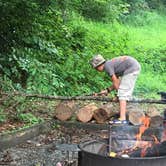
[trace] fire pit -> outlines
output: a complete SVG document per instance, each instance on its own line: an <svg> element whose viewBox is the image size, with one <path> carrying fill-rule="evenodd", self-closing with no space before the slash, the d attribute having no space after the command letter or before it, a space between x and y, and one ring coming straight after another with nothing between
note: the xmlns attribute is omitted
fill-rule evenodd
<svg viewBox="0 0 166 166"><path fill-rule="evenodd" d="M109 139L97 140L85 142L79 145L80 150L79 155L78 165L81 166L123 166L164 166L166 162L166 132L164 127L152 128L143 128L143 126L133 126L129 125L125 126L118 125L120 126L111 126L109 132ZM110 156L113 152L114 156Z"/></svg>

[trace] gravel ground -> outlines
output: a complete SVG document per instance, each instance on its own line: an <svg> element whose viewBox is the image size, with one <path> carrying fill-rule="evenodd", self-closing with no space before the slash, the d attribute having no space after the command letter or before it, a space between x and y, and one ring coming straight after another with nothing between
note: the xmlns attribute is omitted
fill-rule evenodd
<svg viewBox="0 0 166 166"><path fill-rule="evenodd" d="M57 163L59 162L64 166L77 166L78 160L78 151L79 149L77 145L81 143L82 142L104 138L105 138L107 134L106 131L102 130L98 131L91 131L80 129L75 128L71 128L59 127L59 128L52 130L51 133L45 134L46 135L41 135L37 137L32 140L27 140L26 143L16 146L18 147L13 147L0 152L0 165L15 166L61 166L61 165Z"/></svg>

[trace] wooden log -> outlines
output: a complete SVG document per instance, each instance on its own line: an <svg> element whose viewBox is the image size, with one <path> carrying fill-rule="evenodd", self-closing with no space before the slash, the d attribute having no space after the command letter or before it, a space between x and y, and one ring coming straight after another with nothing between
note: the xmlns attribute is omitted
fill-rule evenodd
<svg viewBox="0 0 166 166"><path fill-rule="evenodd" d="M163 118L164 117L158 116L153 116L152 118L151 116L150 127L159 127L163 126L164 121Z"/></svg>
<svg viewBox="0 0 166 166"><path fill-rule="evenodd" d="M150 117L160 116L160 113L155 106L149 106L146 112L146 115Z"/></svg>
<svg viewBox="0 0 166 166"><path fill-rule="evenodd" d="M73 112L72 107L72 105L69 105L72 103L62 102L56 107L55 115L55 119L56 118L59 120L64 121L69 120L72 116Z"/></svg>
<svg viewBox="0 0 166 166"><path fill-rule="evenodd" d="M104 109L100 108L96 110L95 109L93 116L93 117L96 121L98 123L103 123L109 118L108 114Z"/></svg>
<svg viewBox="0 0 166 166"><path fill-rule="evenodd" d="M90 121L92 118L95 110L98 109L98 108L95 103L90 103L92 104L89 104L83 107L78 111L77 115L77 119L80 121L85 123Z"/></svg>
<svg viewBox="0 0 166 166"><path fill-rule="evenodd" d="M108 119L111 117L112 117L118 114L119 112L117 109L116 112L113 108L113 105L109 103L110 104L105 104L100 106L99 109L95 110L94 113L93 117L96 121L98 123L103 123Z"/></svg>
<svg viewBox="0 0 166 166"><path fill-rule="evenodd" d="M13 93L11 93L11 96L21 96L27 98L37 98L53 100L96 100L100 101L115 102L119 102L114 99L108 97L104 97L88 96L72 96L68 97L64 96L53 96L37 94L31 94L21 93L17 91ZM128 103L151 103L162 104L166 104L166 99L161 100L147 99L136 99L134 100L129 100ZM6 93L1 93L0 95L9 95Z"/></svg>
<svg viewBox="0 0 166 166"><path fill-rule="evenodd" d="M145 115L143 111L139 110L134 110L136 111L130 111L128 114L129 121L134 125L138 125L142 124L142 118L146 116Z"/></svg>
<svg viewBox="0 0 166 166"><path fill-rule="evenodd" d="M146 149L144 153L145 156L143 157L152 157L165 156L166 154L166 141L163 142L155 145L153 145L153 146ZM141 156L143 149L139 148L138 149L129 153L129 156L132 157L141 157Z"/></svg>

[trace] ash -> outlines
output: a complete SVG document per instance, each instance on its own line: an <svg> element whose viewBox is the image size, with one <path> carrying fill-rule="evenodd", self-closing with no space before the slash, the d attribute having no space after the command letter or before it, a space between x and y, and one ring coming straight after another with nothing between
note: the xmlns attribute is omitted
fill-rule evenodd
<svg viewBox="0 0 166 166"><path fill-rule="evenodd" d="M77 145L83 142L96 139L101 139L104 137L101 130L95 131L91 131L80 129L74 128L70 128L60 127L53 130L49 133L47 134L41 135L31 140L27 140L24 144L19 145L15 147L10 148L3 151L0 151L0 165L7 166L77 166L78 164L78 153L79 149Z"/></svg>

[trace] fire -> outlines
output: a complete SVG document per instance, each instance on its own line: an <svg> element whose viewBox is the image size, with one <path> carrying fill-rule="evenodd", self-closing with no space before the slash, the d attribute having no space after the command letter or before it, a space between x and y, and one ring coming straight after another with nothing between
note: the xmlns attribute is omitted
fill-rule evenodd
<svg viewBox="0 0 166 166"><path fill-rule="evenodd" d="M145 116L146 117L142 117L141 120L142 124L139 129L139 132L136 136L137 140L141 140L142 135L145 131L146 130L149 128L150 122L150 118Z"/></svg>
<svg viewBox="0 0 166 166"><path fill-rule="evenodd" d="M141 120L142 124L139 129L139 133L136 135L137 141L140 141L143 134L149 127L150 123L150 118L145 116L146 117L142 117ZM145 145L142 149L141 152L141 157L145 157L147 149L148 148L152 146L153 145L149 142L146 144Z"/></svg>
<svg viewBox="0 0 166 166"><path fill-rule="evenodd" d="M143 148L144 150L144 147L149 147L149 143L145 142L146 141L141 141L141 138L144 132L149 128L150 122L150 118L145 116L146 117L142 117L140 120L142 124L139 129L139 132L136 136L136 141L137 139L135 146L133 147L133 151L134 150L139 147Z"/></svg>
<svg viewBox="0 0 166 166"><path fill-rule="evenodd" d="M160 143L155 135L150 136L153 138L154 142L141 141L141 136L142 138L143 133L149 128L150 124L150 118L145 116L146 117L142 117L141 120L142 124L139 129L139 132L136 136L137 141L135 146L133 147L135 148L139 147L142 148L141 153L141 157L145 157L146 153L148 148L151 148L153 144L158 144ZM140 143L141 142L141 145Z"/></svg>
<svg viewBox="0 0 166 166"><path fill-rule="evenodd" d="M143 117L139 120L142 122L142 126L141 124L138 129L138 133L134 136L134 141L133 139L133 135L127 135L130 140L131 138L131 142L128 143L130 144L123 145L123 150L117 152L119 156L123 156L121 155L126 154L133 156L138 156L143 157L148 156L146 157L153 155L157 156L161 155L160 150L162 146L162 142L166 142L166 124L164 128L155 128L154 131L152 126L152 128L148 128L150 127L150 120L152 120L148 117L146 116L144 117Z"/></svg>

